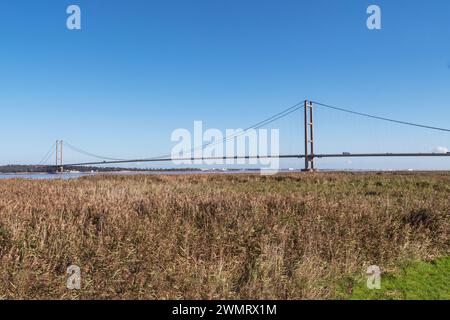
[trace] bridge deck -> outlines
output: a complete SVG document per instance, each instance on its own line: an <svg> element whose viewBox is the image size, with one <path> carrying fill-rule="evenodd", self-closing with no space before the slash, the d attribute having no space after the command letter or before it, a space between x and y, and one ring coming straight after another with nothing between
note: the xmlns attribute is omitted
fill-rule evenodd
<svg viewBox="0 0 450 320"><path fill-rule="evenodd" d="M108 161L90 162L66 164L63 166L82 166L93 165L116 164L148 162L158 162L181 161L210 160L227 160L250 159L265 159L276 158L281 159L296 158L300 159L305 157L305 155L286 155L272 156L246 156L224 157L182 158L173 159L171 158L160 158L138 159ZM362 157L450 157L450 153L341 153L339 154L315 154L314 158L349 158Z"/></svg>

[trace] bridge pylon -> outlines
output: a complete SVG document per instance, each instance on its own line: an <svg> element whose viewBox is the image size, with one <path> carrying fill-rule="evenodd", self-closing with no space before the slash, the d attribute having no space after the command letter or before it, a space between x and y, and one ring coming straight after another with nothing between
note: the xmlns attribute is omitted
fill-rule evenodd
<svg viewBox="0 0 450 320"><path fill-rule="evenodd" d="M314 125L313 108L313 104L311 101L305 100L304 105L304 130L305 132L304 137L305 159L305 166L302 171L308 172L315 171L314 156Z"/></svg>
<svg viewBox="0 0 450 320"><path fill-rule="evenodd" d="M57 140L55 146L56 144L56 172L64 173L63 162L63 140Z"/></svg>

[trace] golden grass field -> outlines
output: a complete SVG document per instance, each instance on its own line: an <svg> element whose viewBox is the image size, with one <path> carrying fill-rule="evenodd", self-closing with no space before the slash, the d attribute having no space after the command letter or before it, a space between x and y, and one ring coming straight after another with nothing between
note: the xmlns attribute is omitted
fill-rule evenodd
<svg viewBox="0 0 450 320"><path fill-rule="evenodd" d="M432 259L450 255L450 173L296 173L267 177L249 174L225 175L134 176L97 176L64 181L0 180L0 298L7 299L296 299L329 299L342 297L341 281L350 276L363 275L369 265L378 265L385 271L395 270L403 261ZM73 263L81 268L82 289L78 291L66 289L66 268ZM352 292L351 286L344 291Z"/></svg>

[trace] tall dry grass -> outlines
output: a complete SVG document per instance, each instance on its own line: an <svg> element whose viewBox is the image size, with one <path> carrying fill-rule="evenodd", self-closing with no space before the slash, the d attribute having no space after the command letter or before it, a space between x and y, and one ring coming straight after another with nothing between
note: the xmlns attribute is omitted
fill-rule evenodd
<svg viewBox="0 0 450 320"><path fill-rule="evenodd" d="M15 299L67 299L72 298L93 299L248 299L308 299L336 298L339 281L352 274L362 274L369 265L376 264L388 271L406 259L425 259L450 254L450 174L359 174L317 173L283 175L271 177L251 175L133 176L100 176L67 181L44 181L10 180L0 181L0 298ZM81 267L82 288L79 292L66 289L66 268L73 263Z"/></svg>

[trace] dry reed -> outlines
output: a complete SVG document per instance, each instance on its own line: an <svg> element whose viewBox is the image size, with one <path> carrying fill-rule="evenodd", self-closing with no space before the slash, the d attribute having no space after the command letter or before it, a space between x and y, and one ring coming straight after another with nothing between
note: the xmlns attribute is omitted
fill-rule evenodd
<svg viewBox="0 0 450 320"><path fill-rule="evenodd" d="M282 175L267 177L256 175L123 176L101 176L62 181L0 180L0 298L9 299L318 299L338 298L338 282L349 275L364 273L368 265L377 264L385 270L393 269L403 261L411 259L426 259L450 254L450 173L388 173L384 174L316 173ZM66 288L66 268L73 263L81 267L82 289L74 292Z"/></svg>

